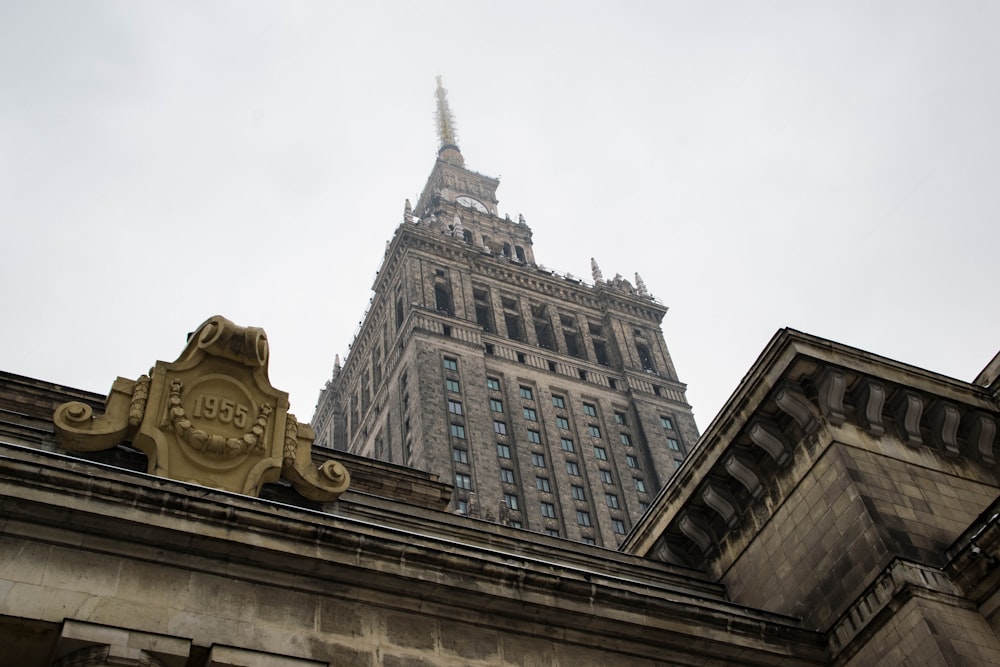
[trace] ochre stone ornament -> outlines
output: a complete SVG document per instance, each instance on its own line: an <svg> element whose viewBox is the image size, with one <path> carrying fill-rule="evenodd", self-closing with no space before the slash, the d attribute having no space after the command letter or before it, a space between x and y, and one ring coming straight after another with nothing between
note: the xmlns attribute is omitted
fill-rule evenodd
<svg viewBox="0 0 1000 667"><path fill-rule="evenodd" d="M329 460L317 469L310 454L315 433L309 425L299 423L289 411L288 394L272 387L268 378L268 343L263 329L238 326L219 315L208 320L191 336L183 353L174 363L157 361L155 367L136 381L117 378L106 401L104 416L94 416L90 407L77 401L59 405L54 414L55 435L61 447L74 451L98 451L127 441L148 456L150 474L257 496L263 485L285 477L302 496L321 501L336 499L349 486L350 476L342 464Z"/></svg>

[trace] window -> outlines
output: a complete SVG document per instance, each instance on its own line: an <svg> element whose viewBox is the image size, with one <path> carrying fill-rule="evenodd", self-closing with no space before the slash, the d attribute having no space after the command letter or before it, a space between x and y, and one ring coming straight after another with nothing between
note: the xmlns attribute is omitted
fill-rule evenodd
<svg viewBox="0 0 1000 667"><path fill-rule="evenodd" d="M567 417L557 416L556 421L557 427L564 430L569 430L569 425Z"/></svg>
<svg viewBox="0 0 1000 667"><path fill-rule="evenodd" d="M507 431L505 422L495 420L493 423L495 432L499 435L506 435Z"/></svg>
<svg viewBox="0 0 1000 667"><path fill-rule="evenodd" d="M531 421L537 421L537 416L535 410L530 408L523 408L523 415L526 420Z"/></svg>
<svg viewBox="0 0 1000 667"><path fill-rule="evenodd" d="M453 358L445 357L443 361L443 365L446 370L454 371L458 370L457 360Z"/></svg>
<svg viewBox="0 0 1000 667"><path fill-rule="evenodd" d="M541 477L536 477L536 488L540 491L547 493L551 491L549 481L547 478Z"/></svg>
<svg viewBox="0 0 1000 667"><path fill-rule="evenodd" d="M445 285L439 283L434 285L435 301L435 307L438 312L453 315L450 293Z"/></svg>
<svg viewBox="0 0 1000 667"><path fill-rule="evenodd" d="M556 537L560 537L559 531L556 529L545 529L544 533L548 536Z"/></svg>
<svg viewBox="0 0 1000 667"><path fill-rule="evenodd" d="M612 519L612 527L615 534L625 535L625 526L623 521L618 519Z"/></svg>
<svg viewBox="0 0 1000 667"><path fill-rule="evenodd" d="M629 433L620 433L620 440L623 445L627 446L631 446L632 442Z"/></svg>
<svg viewBox="0 0 1000 667"><path fill-rule="evenodd" d="M450 429L451 435L459 439L465 439L465 431L464 426L457 424L451 424Z"/></svg>
<svg viewBox="0 0 1000 667"><path fill-rule="evenodd" d="M503 413L503 404L501 400L491 398L489 402L490 404L490 409L494 412Z"/></svg>
<svg viewBox="0 0 1000 667"><path fill-rule="evenodd" d="M583 537L582 539L583 543L590 545L595 545L596 547L596 541L591 537Z"/></svg>
<svg viewBox="0 0 1000 667"><path fill-rule="evenodd" d="M645 492L646 488L643 479L634 479L634 483L635 489L639 492Z"/></svg>
<svg viewBox="0 0 1000 667"><path fill-rule="evenodd" d="M578 524L582 526L591 526L591 521L589 513L585 511L581 510L577 510L576 514L577 516Z"/></svg>
<svg viewBox="0 0 1000 667"><path fill-rule="evenodd" d="M468 501L466 500L459 499L457 503L457 508L460 513L464 515L468 515Z"/></svg>
<svg viewBox="0 0 1000 667"><path fill-rule="evenodd" d="M510 510L519 510L518 498L515 494L504 493L504 502Z"/></svg>
<svg viewBox="0 0 1000 667"><path fill-rule="evenodd" d="M527 438L530 443L539 444L540 442L540 433L537 431L528 429L527 434Z"/></svg>
<svg viewBox="0 0 1000 667"><path fill-rule="evenodd" d="M592 437L597 438L601 438L601 433L599 427L595 425L591 424L592 425L588 425L588 432Z"/></svg>
<svg viewBox="0 0 1000 667"><path fill-rule="evenodd" d="M602 481L607 484L613 484L613 479L610 471L604 470L600 470L600 477Z"/></svg>
<svg viewBox="0 0 1000 667"><path fill-rule="evenodd" d="M511 458L511 453L510 449L508 445L497 443L497 453L500 458L509 459Z"/></svg>
<svg viewBox="0 0 1000 667"><path fill-rule="evenodd" d="M566 461L566 467L567 473L572 476L580 476L580 472L577 463L570 461Z"/></svg>
<svg viewBox="0 0 1000 667"><path fill-rule="evenodd" d="M596 459L607 461L608 459L607 452L605 448L601 447L594 447L594 451Z"/></svg>
<svg viewBox="0 0 1000 667"><path fill-rule="evenodd" d="M637 342L636 347L637 351L643 370L650 373L655 373L656 369L649 348L643 344Z"/></svg>
<svg viewBox="0 0 1000 667"><path fill-rule="evenodd" d="M555 512L554 505L543 501L540 505L541 513L543 517L551 518L555 518Z"/></svg>
<svg viewBox="0 0 1000 667"><path fill-rule="evenodd" d="M514 528L518 529L522 528L522 522L520 521L512 520L509 525Z"/></svg>
<svg viewBox="0 0 1000 667"><path fill-rule="evenodd" d="M536 453L531 453L532 461L532 465L540 467L545 467L545 461L544 454Z"/></svg>
<svg viewBox="0 0 1000 667"><path fill-rule="evenodd" d="M664 416L660 417L662 428L673 430L674 428L671 418Z"/></svg>
<svg viewBox="0 0 1000 667"><path fill-rule="evenodd" d="M454 414L459 415L463 414L461 402L452 400L448 400L448 412Z"/></svg>
<svg viewBox="0 0 1000 667"><path fill-rule="evenodd" d="M553 406L557 408L565 408L565 402L563 397L558 395L553 395L552 400Z"/></svg>
<svg viewBox="0 0 1000 667"><path fill-rule="evenodd" d="M614 420L616 424L621 425L626 425L626 421L624 413L620 412L614 412Z"/></svg>
<svg viewBox="0 0 1000 667"><path fill-rule="evenodd" d="M514 478L513 471L509 469L502 468L500 471L500 476L501 482L509 484L514 484Z"/></svg>
<svg viewBox="0 0 1000 667"><path fill-rule="evenodd" d="M456 462L468 464L469 462L467 449L457 447L453 449L453 460Z"/></svg>
<svg viewBox="0 0 1000 667"><path fill-rule="evenodd" d="M619 504L618 495L610 493L606 493L606 502L609 508L615 509L619 509Z"/></svg>
<svg viewBox="0 0 1000 667"><path fill-rule="evenodd" d="M676 451L680 451L679 443L676 439L672 438L667 439L668 446L671 450Z"/></svg>
<svg viewBox="0 0 1000 667"><path fill-rule="evenodd" d="M446 387L447 391L456 393L460 392L460 385L458 381L450 379L446 379Z"/></svg>
<svg viewBox="0 0 1000 667"><path fill-rule="evenodd" d="M533 395L532 390L528 387L522 386L519 387L520 397L526 400L533 400Z"/></svg>
<svg viewBox="0 0 1000 667"><path fill-rule="evenodd" d="M644 513L645 512L649 509L649 503L643 501L639 503L640 509L640 511Z"/></svg>
<svg viewBox="0 0 1000 667"><path fill-rule="evenodd" d="M586 501L585 489L581 486L575 485L571 485L571 492L573 499L577 500Z"/></svg>
<svg viewBox="0 0 1000 667"><path fill-rule="evenodd" d="M561 443L562 449L569 452L574 452L575 448L572 439L566 438L562 438Z"/></svg>
<svg viewBox="0 0 1000 667"><path fill-rule="evenodd" d="M633 468L637 468L639 467L637 458L633 455L626 455L626 460L628 467Z"/></svg>
<svg viewBox="0 0 1000 667"><path fill-rule="evenodd" d="M486 382L488 390L499 391L500 389L500 384L498 379L492 378L487 378Z"/></svg>
<svg viewBox="0 0 1000 667"><path fill-rule="evenodd" d="M455 487L462 489L471 489L471 478L469 475L462 473L455 473Z"/></svg>
<svg viewBox="0 0 1000 667"><path fill-rule="evenodd" d="M594 405L585 403L583 405L583 411L585 415L592 416L596 416L596 409Z"/></svg>

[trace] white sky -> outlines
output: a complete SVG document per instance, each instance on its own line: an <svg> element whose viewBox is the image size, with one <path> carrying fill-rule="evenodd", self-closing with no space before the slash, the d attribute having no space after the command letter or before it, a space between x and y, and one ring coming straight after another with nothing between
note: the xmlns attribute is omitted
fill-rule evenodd
<svg viewBox="0 0 1000 667"><path fill-rule="evenodd" d="M157 359L175 360L189 332L214 313L268 331L273 385L290 392L293 413L308 420L337 353L344 354L366 305L386 242L401 219L404 199L416 200L435 159L434 75L443 74L468 167L500 178L500 211L524 215L534 232L536 259L545 266L589 279L592 255L608 277L638 273L669 309L663 331L703 430L777 329L788 326L970 381L997 351L996 262L1000 208L1000 2L513 2L0 2L0 313L0 369L104 393L117 375L136 378Z"/></svg>

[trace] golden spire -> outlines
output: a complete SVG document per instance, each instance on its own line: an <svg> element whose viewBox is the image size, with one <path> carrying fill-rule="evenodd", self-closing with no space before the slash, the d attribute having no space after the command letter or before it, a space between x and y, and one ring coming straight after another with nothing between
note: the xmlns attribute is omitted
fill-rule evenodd
<svg viewBox="0 0 1000 667"><path fill-rule="evenodd" d="M454 118L448 105L447 98L447 92L443 87L440 74L436 77L437 83L436 97L437 101L436 121L440 145L438 153L439 159L447 163L460 167L464 167L464 159L457 145L457 137Z"/></svg>

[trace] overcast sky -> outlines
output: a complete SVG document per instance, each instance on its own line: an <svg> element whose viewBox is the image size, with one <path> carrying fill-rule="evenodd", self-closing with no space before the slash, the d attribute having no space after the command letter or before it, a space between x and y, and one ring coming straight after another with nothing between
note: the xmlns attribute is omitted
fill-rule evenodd
<svg viewBox="0 0 1000 667"><path fill-rule="evenodd" d="M588 278L593 255L606 276L638 274L669 308L663 331L700 426L704 430L776 330L788 326L965 380L971 380L999 349L996 258L1000 239L1000 2L432 2L59 2L0 0L0 222L2 231L0 369L106 394L117 374L135 379L157 359L175 360L187 334L214 313L267 330L271 344L271 381L289 393L293 412L308 420L337 353L344 354L371 295L372 280L408 197L415 202L435 160L434 76L444 76L467 167L500 178L500 211L524 216L534 232L536 260L550 268Z"/></svg>

